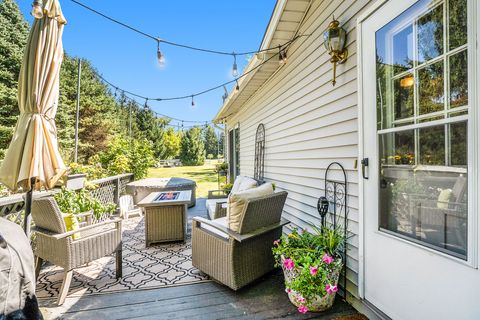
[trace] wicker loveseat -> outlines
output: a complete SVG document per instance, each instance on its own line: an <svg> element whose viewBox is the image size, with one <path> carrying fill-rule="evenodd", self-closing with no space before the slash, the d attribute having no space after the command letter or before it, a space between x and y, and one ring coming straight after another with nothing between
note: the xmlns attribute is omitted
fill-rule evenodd
<svg viewBox="0 0 480 320"><path fill-rule="evenodd" d="M116 252L116 278L122 277L122 236L121 219L115 219L85 226L73 231L67 232L65 222L63 218L62 213L53 197L47 197L34 200L32 204L32 216L36 226L35 231L35 235L34 254L36 258L36 276L38 277L43 260L48 261L64 269L64 277L61 289L59 293L58 300L59 305L63 304L68 292L74 269L92 261ZM80 235L75 241L74 234Z"/></svg>
<svg viewBox="0 0 480 320"><path fill-rule="evenodd" d="M211 220L194 216L192 226L192 261L194 266L218 281L236 290L252 282L272 270L274 266L274 260L271 250L273 241L282 235L282 226L289 222L281 219L284 204L288 193L283 191L266 196L248 200L244 208L243 216L237 233L229 229L227 217Z"/></svg>

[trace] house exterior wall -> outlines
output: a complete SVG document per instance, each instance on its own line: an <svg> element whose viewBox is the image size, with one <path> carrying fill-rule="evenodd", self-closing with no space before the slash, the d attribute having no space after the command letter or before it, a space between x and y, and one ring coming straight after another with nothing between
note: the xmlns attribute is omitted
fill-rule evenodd
<svg viewBox="0 0 480 320"><path fill-rule="evenodd" d="M285 190L289 193L284 210L284 217L299 227L308 228L308 224L313 223L319 226L320 220L316 208L318 197L323 195L325 170L331 162L337 161L345 167L347 173L349 230L353 235L348 241L347 279L350 298L358 297L359 247L359 204L358 171L353 167L358 155L358 121L356 20L359 14L368 9L374 1L363 0L314 1L298 34L312 34L295 42L288 50L288 63L282 67L241 107L240 111L227 119L227 126L231 128L240 123L240 170L243 175L254 176L254 151L255 135L258 124L263 123L266 131L265 156L265 180L275 182L278 189ZM323 34L332 18L333 14L347 32L347 48L350 56L345 63L337 67L337 84L332 86L332 65L323 46ZM340 178L341 172L337 171L333 175Z"/></svg>

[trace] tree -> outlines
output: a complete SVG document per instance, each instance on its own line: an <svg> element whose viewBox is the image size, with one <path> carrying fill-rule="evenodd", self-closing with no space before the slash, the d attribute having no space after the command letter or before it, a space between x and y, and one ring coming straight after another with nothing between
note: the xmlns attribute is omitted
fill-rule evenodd
<svg viewBox="0 0 480 320"><path fill-rule="evenodd" d="M210 125L208 126L207 126L204 132L204 139L205 151L207 155L211 155L215 157L216 159L218 152L218 140L214 127Z"/></svg>
<svg viewBox="0 0 480 320"><path fill-rule="evenodd" d="M161 159L173 159L179 156L182 137L181 133L177 132L171 127L170 127L166 129L164 136L164 140L165 152Z"/></svg>
<svg viewBox="0 0 480 320"><path fill-rule="evenodd" d="M3 158L4 152L10 143L17 120L19 112L17 98L18 78L23 57L23 53L27 42L29 26L23 17L16 2L12 0L4 0L0 2L0 159Z"/></svg>
<svg viewBox="0 0 480 320"><path fill-rule="evenodd" d="M193 127L188 130L183 136L181 141L180 150L180 159L184 165L199 166L205 164L205 152L204 145L202 137L202 130L197 127Z"/></svg>

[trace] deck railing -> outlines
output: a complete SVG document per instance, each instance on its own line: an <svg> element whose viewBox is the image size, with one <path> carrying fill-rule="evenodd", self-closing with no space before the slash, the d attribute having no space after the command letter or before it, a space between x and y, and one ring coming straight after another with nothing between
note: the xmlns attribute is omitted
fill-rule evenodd
<svg viewBox="0 0 480 320"><path fill-rule="evenodd" d="M126 184L134 180L134 175L129 173L123 174L90 181L90 184L96 185L98 187L91 191L92 195L99 200L102 204L111 203L118 204L120 195L125 194ZM24 194L16 194L9 196L0 198L0 217L6 218L23 226L23 213L25 204L24 199ZM42 196L50 194L55 194L58 190L35 192L34 197Z"/></svg>

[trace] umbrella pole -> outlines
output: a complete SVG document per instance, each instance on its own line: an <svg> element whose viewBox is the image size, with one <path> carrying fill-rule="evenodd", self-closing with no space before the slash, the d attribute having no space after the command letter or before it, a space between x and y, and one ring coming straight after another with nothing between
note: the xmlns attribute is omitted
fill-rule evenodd
<svg viewBox="0 0 480 320"><path fill-rule="evenodd" d="M33 192L36 181L36 178L31 178L31 186L30 190L26 193L25 204L25 209L24 226L23 224L24 231L28 239L30 237L31 217L31 209L33 196Z"/></svg>

